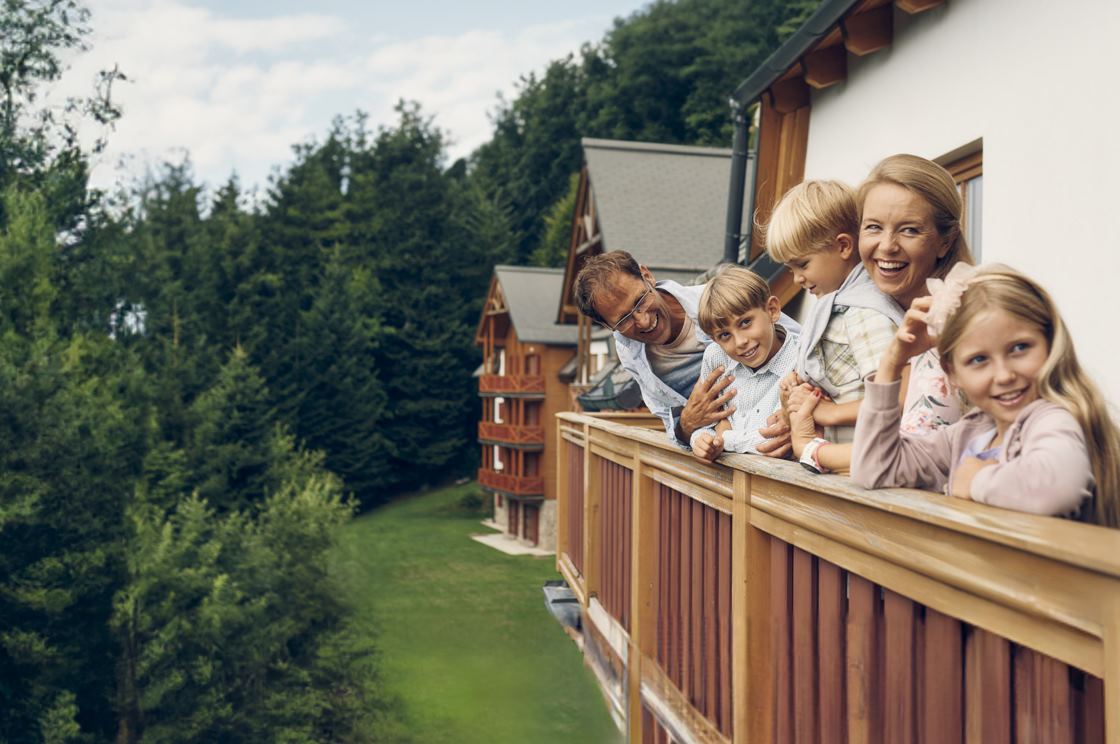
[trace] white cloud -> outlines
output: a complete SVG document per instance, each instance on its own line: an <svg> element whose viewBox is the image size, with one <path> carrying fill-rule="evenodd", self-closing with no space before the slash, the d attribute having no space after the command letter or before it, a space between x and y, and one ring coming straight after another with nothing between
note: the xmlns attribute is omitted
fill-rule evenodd
<svg viewBox="0 0 1120 744"><path fill-rule="evenodd" d="M575 50L583 41L597 39L610 21L605 17L533 26L513 33L471 29L460 34L402 39L367 34L362 38L340 17L304 14L245 20L220 17L208 10L173 0L94 0L92 51L78 57L56 94L86 93L98 70L118 66L131 80L113 90L125 113L94 171L94 183L105 186L122 174L113 167L122 157L133 156L127 172L134 174L150 163L188 150L200 178L214 185L237 169L246 185L263 185L272 167L291 161L291 145L324 133L333 117L360 109L369 113L372 126L393 123L392 107L398 99L416 100L452 138L451 157L462 156L491 136L487 113L494 108L499 89L510 96L519 77Z"/></svg>

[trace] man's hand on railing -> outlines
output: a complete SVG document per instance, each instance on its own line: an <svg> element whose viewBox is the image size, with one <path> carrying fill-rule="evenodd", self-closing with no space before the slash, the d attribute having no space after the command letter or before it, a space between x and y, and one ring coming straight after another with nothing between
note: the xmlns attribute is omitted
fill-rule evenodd
<svg viewBox="0 0 1120 744"><path fill-rule="evenodd" d="M717 367L705 378L697 381L689 398L678 419L678 437L685 443L689 442L693 432L706 426L710 426L729 417L735 411L735 406L729 404L737 391L734 387L728 389L732 382L732 377L722 377L724 371L723 367Z"/></svg>
<svg viewBox="0 0 1120 744"><path fill-rule="evenodd" d="M790 427L784 421L780 412L775 412L767 419L767 426L759 430L759 434L767 439L755 447L759 453L769 457L782 458L788 458L792 451L790 431Z"/></svg>

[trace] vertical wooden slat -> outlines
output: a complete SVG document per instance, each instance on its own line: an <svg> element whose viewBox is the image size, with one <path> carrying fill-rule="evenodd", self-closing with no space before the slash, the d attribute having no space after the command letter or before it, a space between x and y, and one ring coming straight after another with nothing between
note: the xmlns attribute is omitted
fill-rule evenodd
<svg viewBox="0 0 1120 744"><path fill-rule="evenodd" d="M690 630L691 634L689 646L690 686L688 692L690 700L697 709L703 710L704 698L703 662L703 650L701 644L703 629L703 565L702 559L703 551L703 506L700 502L689 500L691 505L692 540L689 561L691 580L690 615Z"/></svg>
<svg viewBox="0 0 1120 744"><path fill-rule="evenodd" d="M689 558L692 554L692 513L688 500L680 497L680 550L678 554L680 561L678 565L679 577L676 611L678 618L678 645L680 666L678 670L680 690L688 697L692 677L692 670L689 661L689 645L692 615L691 611L692 595L690 591L691 576L689 572Z"/></svg>
<svg viewBox="0 0 1120 744"><path fill-rule="evenodd" d="M1010 649L1008 641L978 628L972 628L966 643L966 662L965 671L966 689L965 706L966 740L969 744L1010 744L1012 719L1011 712L1011 674Z"/></svg>
<svg viewBox="0 0 1120 744"><path fill-rule="evenodd" d="M823 560L817 560L818 597L817 602L817 632L816 647L819 655L818 686L819 731L818 740L821 744L843 744L845 740L844 649L845 644L844 615L846 605L844 575L838 566Z"/></svg>
<svg viewBox="0 0 1120 744"><path fill-rule="evenodd" d="M963 739L963 710L962 705L964 685L963 670L962 626L959 621L926 607L921 631L922 661L918 683L918 713L919 741L923 744L960 744Z"/></svg>
<svg viewBox="0 0 1120 744"><path fill-rule="evenodd" d="M816 638L816 580L815 559L808 552L793 548L792 615L793 701L794 729L794 742L809 744L815 741L817 733L817 709L816 692L818 683L816 663L817 659Z"/></svg>
<svg viewBox="0 0 1120 744"><path fill-rule="evenodd" d="M878 639L878 619L879 589L873 583L853 574L848 574L848 610L846 636L846 686L848 706L847 731L849 744L878 744L882 737L880 697Z"/></svg>
<svg viewBox="0 0 1120 744"><path fill-rule="evenodd" d="M668 656L665 667L669 677L679 688L681 684L680 669L680 592L681 586L680 575L681 524L680 501L676 494L668 492L669 508L670 533L668 550L670 574L668 580L669 603L666 614L668 626L667 631L667 646Z"/></svg>
<svg viewBox="0 0 1120 744"><path fill-rule="evenodd" d="M630 527L635 508L633 487L637 485L637 481L633 476L633 471L623 471L623 485L622 498L623 510L621 526L623 536L624 548L621 555L622 561L622 586L621 607L624 613L624 627L629 631L634 620L632 608L632 598L637 589L634 585L633 578L634 534Z"/></svg>
<svg viewBox="0 0 1120 744"><path fill-rule="evenodd" d="M732 659L732 582L734 556L732 552L732 516L720 513L719 518L719 596L718 605L719 627L719 645L717 657L719 661L719 683L720 695L718 724L723 735L732 736L732 679L731 675Z"/></svg>
<svg viewBox="0 0 1120 744"><path fill-rule="evenodd" d="M884 666L884 737L886 741L908 744L913 741L916 729L914 677L916 669L914 647L914 603L890 590L884 592L884 627L885 643Z"/></svg>
<svg viewBox="0 0 1120 744"><path fill-rule="evenodd" d="M717 558L718 554L717 527L717 513L715 509L705 506L701 508L704 514L704 599L702 611L705 619L705 630L703 639L703 652L705 688L703 714L713 722L718 721L719 680L718 665L718 587Z"/></svg>
<svg viewBox="0 0 1120 744"><path fill-rule="evenodd" d="M775 696L773 732L773 744L785 744L794 742L792 713L793 713L791 628L792 622L791 549L787 543L772 538L770 565L771 569L770 594L771 620L773 628L773 642L774 676L772 682Z"/></svg>
<svg viewBox="0 0 1120 744"><path fill-rule="evenodd" d="M732 734L735 744L770 741L772 737L768 713L772 708L772 690L770 686L772 672L769 580L771 576L769 536L750 525L750 492L753 477L737 470L733 475L731 573L732 647Z"/></svg>
<svg viewBox="0 0 1120 744"><path fill-rule="evenodd" d="M1074 710L1075 718L1075 740L1081 744L1103 744L1105 740L1104 693L1103 681L1097 677L1078 672L1074 678L1078 685L1075 691L1076 703Z"/></svg>
<svg viewBox="0 0 1120 744"><path fill-rule="evenodd" d="M1024 647L1016 646L1013 654L1015 739L1018 744L1074 744L1074 729L1069 666Z"/></svg>
<svg viewBox="0 0 1120 744"><path fill-rule="evenodd" d="M670 493L661 483L656 485L661 517L659 524L658 545L657 549L659 606L657 628L657 660L663 670L668 670L668 646L670 609L669 600L669 579L671 574L669 568L669 551Z"/></svg>

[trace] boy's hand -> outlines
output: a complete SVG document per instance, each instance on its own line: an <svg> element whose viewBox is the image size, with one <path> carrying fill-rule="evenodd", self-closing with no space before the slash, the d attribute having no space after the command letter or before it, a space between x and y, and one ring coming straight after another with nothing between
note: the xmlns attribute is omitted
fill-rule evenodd
<svg viewBox="0 0 1120 744"><path fill-rule="evenodd" d="M736 407L728 404L738 391L734 388L728 389L733 380L729 377L721 379L724 371L724 367L717 367L705 378L697 382L678 420L679 427L684 435L683 441L688 442L693 432L703 427L712 425L730 416Z"/></svg>
<svg viewBox="0 0 1120 744"><path fill-rule="evenodd" d="M779 395L782 407L785 408L789 396L793 389L804 382L798 375L796 371L790 371L787 375L780 379L779 384Z"/></svg>
<svg viewBox="0 0 1120 744"><path fill-rule="evenodd" d="M722 435L715 435L705 432L698 436L692 450L694 456L698 459L705 462L713 462L724 450L724 444Z"/></svg>
<svg viewBox="0 0 1120 744"><path fill-rule="evenodd" d="M791 441L794 455L799 458L805 445L818 435L817 423L814 417L814 413L822 398L821 390L808 385L799 386L791 395L789 408L791 425Z"/></svg>

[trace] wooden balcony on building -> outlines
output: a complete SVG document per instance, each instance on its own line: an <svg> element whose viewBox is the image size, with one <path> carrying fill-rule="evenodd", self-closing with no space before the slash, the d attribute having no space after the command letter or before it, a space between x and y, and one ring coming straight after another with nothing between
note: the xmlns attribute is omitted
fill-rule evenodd
<svg viewBox="0 0 1120 744"><path fill-rule="evenodd" d="M539 450L543 448L545 443L545 429L541 426L517 425L510 424L480 421L478 427L478 440L484 444L500 444L514 448Z"/></svg>
<svg viewBox="0 0 1120 744"><path fill-rule="evenodd" d="M518 497L544 497L544 481L542 477L536 476L517 476L481 467L478 472L478 485Z"/></svg>
<svg viewBox="0 0 1120 744"><path fill-rule="evenodd" d="M506 375L486 374L479 377L479 395L487 396L544 398L546 391L544 375Z"/></svg>
<svg viewBox="0 0 1120 744"><path fill-rule="evenodd" d="M558 414L558 566L583 607L585 653L634 742L960 743L1069 742L1120 744L1120 530L1014 512L914 490L865 491L839 475L813 476L795 463L732 454L709 466L672 447L662 433L586 415Z"/></svg>

